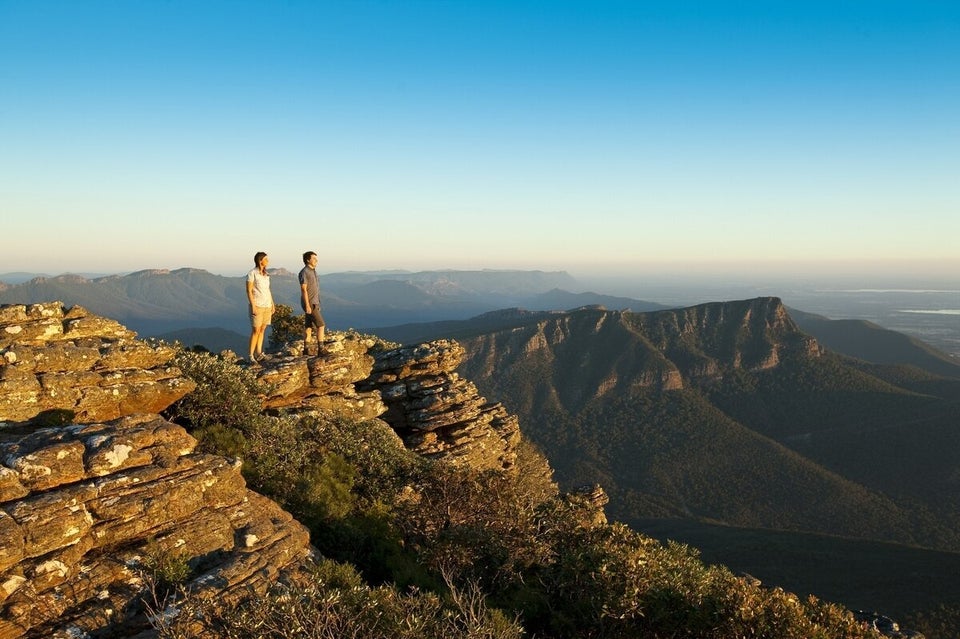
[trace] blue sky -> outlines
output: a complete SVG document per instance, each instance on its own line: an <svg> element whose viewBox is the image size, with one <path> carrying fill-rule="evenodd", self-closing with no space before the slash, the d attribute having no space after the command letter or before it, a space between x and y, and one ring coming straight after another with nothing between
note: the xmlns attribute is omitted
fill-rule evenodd
<svg viewBox="0 0 960 639"><path fill-rule="evenodd" d="M960 2L716 2L353 0L343 2L0 0L0 206L3 234L0 271L111 272L190 266L227 274L246 271L258 249L270 253L273 265L298 268L303 250L317 250L322 272L356 269L505 268L565 269L574 272L845 270L907 270L960 273Z"/></svg>

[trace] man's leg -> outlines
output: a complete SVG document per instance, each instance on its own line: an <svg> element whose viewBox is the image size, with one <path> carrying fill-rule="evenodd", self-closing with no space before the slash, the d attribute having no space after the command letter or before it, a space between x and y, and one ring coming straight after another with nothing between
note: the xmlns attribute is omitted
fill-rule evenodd
<svg viewBox="0 0 960 639"><path fill-rule="evenodd" d="M305 313L304 318L305 333L304 334L304 354L310 356L318 353L313 352L312 341L313 328L315 324L313 313Z"/></svg>

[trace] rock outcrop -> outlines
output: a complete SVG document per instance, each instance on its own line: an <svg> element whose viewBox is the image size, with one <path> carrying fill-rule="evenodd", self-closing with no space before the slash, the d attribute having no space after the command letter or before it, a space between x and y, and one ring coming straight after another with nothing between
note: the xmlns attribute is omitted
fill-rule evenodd
<svg viewBox="0 0 960 639"><path fill-rule="evenodd" d="M183 377L178 369L169 364L175 353L169 346L136 340L134 334L115 321L93 315L78 306L65 310L59 302L42 304L0 306L0 422L23 422L47 411L59 409L73 411L75 421L82 423L106 421L134 412L158 412L193 389L193 382Z"/></svg>
<svg viewBox="0 0 960 639"><path fill-rule="evenodd" d="M81 636L111 628L120 636L133 636L149 627L143 600L150 598L151 582L159 561L172 558L189 568L191 577L184 585L193 591L222 599L264 589L284 574L299 571L310 552L308 531L273 502L245 488L238 461L195 452L196 441L182 428L158 414L195 387L173 364L174 348L142 341L118 323L60 303L0 306L0 531L0 638ZM520 437L517 418L480 396L475 386L456 375L464 351L456 342L440 341L412 348L392 348L373 338L350 333L332 333L322 354L308 357L295 345L255 370L269 389L263 409L289 412L330 410L364 419L383 418L413 451L481 468L511 469Z"/></svg>
<svg viewBox="0 0 960 639"><path fill-rule="evenodd" d="M309 552L309 535L305 528L271 501L246 489L238 462L193 452L196 442L183 429L154 414L138 414L107 422L43 429L16 438L4 433L0 454L0 622L0 638L73 636L118 624L131 636L148 625L140 599L149 593L149 581L160 557L175 557L189 565L194 576L187 586L223 598L244 593L248 587L259 591L275 581L282 571L297 568Z"/></svg>
<svg viewBox="0 0 960 639"><path fill-rule="evenodd" d="M401 437L408 448L428 457L442 457L478 468L509 469L514 466L520 435L518 418L508 413L500 403L489 403L479 392L474 384L460 377L455 371L463 359L465 349L455 341L440 340L426 344L378 352L370 377L359 385L362 389L378 391L388 408L383 417Z"/></svg>
<svg viewBox="0 0 960 639"><path fill-rule="evenodd" d="M297 571L310 551L308 531L275 503L245 488L239 462L194 452L196 441L181 427L165 420L157 413L195 387L171 363L173 348L137 341L134 334L113 321L56 303L0 307L0 516L0 637L73 637L108 628L122 628L121 636L132 636L149 625L141 601L150 594L150 581L161 558L174 558L190 569L189 587L223 599L264 588L285 571ZM60 409L69 424L57 427L37 427L47 413Z"/></svg>
<svg viewBox="0 0 960 639"><path fill-rule="evenodd" d="M367 379L373 368L374 358L369 352L379 344L375 339L352 333L329 333L323 354L315 356L304 355L301 342L292 346L283 353L264 363L257 375L270 389L264 408L273 409L281 408L291 411L334 410L365 419L378 417L385 412L386 408L377 392L368 390L358 391L357 384Z"/></svg>
<svg viewBox="0 0 960 639"><path fill-rule="evenodd" d="M379 417L398 433L408 448L427 457L441 458L483 469L507 470L513 467L520 437L518 420L500 404L488 402L471 382L461 378L455 371L464 357L464 349L457 343L446 339L405 348L386 348L374 339L350 333L331 333L324 352L316 356L304 356L299 345L292 346L285 354L264 362L256 376L273 388L264 404L269 408L302 411L332 409L363 418Z"/></svg>

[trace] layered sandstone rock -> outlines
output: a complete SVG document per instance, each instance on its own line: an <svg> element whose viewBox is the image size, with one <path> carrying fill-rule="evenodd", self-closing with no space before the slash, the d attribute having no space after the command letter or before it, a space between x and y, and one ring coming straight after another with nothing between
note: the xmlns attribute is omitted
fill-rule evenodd
<svg viewBox="0 0 960 639"><path fill-rule="evenodd" d="M146 614L158 557L172 557L189 567L187 589L223 600L263 590L285 573L298 572L310 552L308 531L271 501L246 489L239 462L195 452L196 441L182 428L157 414L195 387L171 363L175 351L169 345L144 343L118 323L54 303L0 308L0 637L75 637L89 633L134 636L150 627ZM271 389L264 399L264 410L302 411L329 410L366 419L382 417L414 451L482 468L510 469L515 463L519 431L516 417L480 396L476 387L454 373L464 354L456 342L440 341L413 348L388 348L374 339L350 333L334 333L320 356L307 356L295 348L265 363L256 374ZM63 426L39 427L44 412L59 409L71 420Z"/></svg>
<svg viewBox="0 0 960 639"><path fill-rule="evenodd" d="M265 402L265 409L282 408L295 411L333 410L364 419L375 418L387 411L378 393L370 391L357 391L357 383L369 377L375 358L368 353L377 343L375 339L354 333L329 332L323 353L312 357L303 353L302 344L296 344L283 353L266 362L258 370L258 377L270 390Z"/></svg>
<svg viewBox="0 0 960 639"><path fill-rule="evenodd" d="M296 568L309 552L308 531L274 503L246 489L238 462L194 452L196 441L181 428L154 414L137 414L108 422L42 429L19 436L4 432L0 441L0 587L0 637L47 636L72 627L78 634L118 623L129 629L148 626L141 600L150 596L151 557L164 552L188 563L194 577L186 585L195 589L214 589L220 598L251 588L262 590L284 570Z"/></svg>
<svg viewBox="0 0 960 639"><path fill-rule="evenodd" d="M170 364L175 352L168 346L135 340L135 334L114 321L93 315L77 305L68 309L56 303L0 306L0 422L24 422L46 411L58 409L73 411L75 421L84 423L110 420L134 412L158 412L193 389L195 385Z"/></svg>
<svg viewBox="0 0 960 639"><path fill-rule="evenodd" d="M395 430L409 449L428 457L441 458L483 469L508 469L513 467L520 438L518 419L507 412L501 404L488 402L471 382L462 379L455 371L465 355L462 346L451 340L440 340L412 347L386 348L377 340L352 333L329 333L324 354L305 356L299 344L263 363L256 376L272 388L264 404L268 408L294 410L330 409L364 418L379 417Z"/></svg>
<svg viewBox="0 0 960 639"><path fill-rule="evenodd" d="M508 469L513 467L520 438L518 420L498 403L490 403L480 395L475 385L461 378L455 371L464 357L463 347L455 341L440 340L417 346L393 349L377 353L370 377L359 388L379 391L388 409L383 417L396 431L410 449L429 457L442 457L478 468Z"/></svg>
<svg viewBox="0 0 960 639"><path fill-rule="evenodd" d="M173 557L190 569L188 588L222 598L263 590L283 572L297 570L309 552L308 531L271 501L246 489L238 462L194 452L196 441L182 428L156 414L195 387L172 364L173 348L135 340L135 335L114 321L56 304L0 306L0 502L0 637L71 637L112 627L119 636L131 636L149 626L143 601L150 601L158 557ZM36 424L46 411L61 409L71 424L40 429Z"/></svg>

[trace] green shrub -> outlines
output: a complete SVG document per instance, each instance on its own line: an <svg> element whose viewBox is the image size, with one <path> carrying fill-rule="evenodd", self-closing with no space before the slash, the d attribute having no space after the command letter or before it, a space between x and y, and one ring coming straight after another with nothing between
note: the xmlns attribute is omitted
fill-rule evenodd
<svg viewBox="0 0 960 639"><path fill-rule="evenodd" d="M304 338L304 317L298 313L290 306L278 303L275 308L271 321L271 328L268 338L268 344L271 349L278 350L287 344Z"/></svg>
<svg viewBox="0 0 960 639"><path fill-rule="evenodd" d="M161 599L179 585L183 583L190 577L191 569L188 558L185 553L169 547L160 543L154 538L150 538L143 550L142 565L147 572L147 576L157 590L154 594Z"/></svg>
<svg viewBox="0 0 960 639"><path fill-rule="evenodd" d="M430 465L425 459L406 449L393 430L380 420L357 420L334 414L299 417L296 424L296 434L319 453L335 453L355 468L355 492L362 501L360 507L366 507L377 502L392 502L399 491L422 475Z"/></svg>
<svg viewBox="0 0 960 639"><path fill-rule="evenodd" d="M262 398L267 389L250 370L238 365L236 361L217 355L180 349L175 356L174 362L186 376L197 384L196 389L182 398L167 409L168 418L184 423L196 429L203 429L215 426L231 428L243 431L260 416L262 408Z"/></svg>
<svg viewBox="0 0 960 639"><path fill-rule="evenodd" d="M356 472L354 468L342 458L331 453L323 456L319 462L307 465L303 470L295 485L293 502L296 510L304 515L305 523L316 525L331 520L343 519L353 511L355 498L352 492Z"/></svg>
<svg viewBox="0 0 960 639"><path fill-rule="evenodd" d="M201 600L188 596L177 604L180 614L174 622L157 623L158 636L163 639L197 636L237 639L339 639L346 637L357 639L518 639L523 635L521 627L498 611L490 610L476 591L457 591L446 601L434 594L415 591L404 594L389 586L369 588L350 567L323 559L316 568L310 581L294 585L278 585L263 597L251 597L234 606L211 600Z"/></svg>
<svg viewBox="0 0 960 639"><path fill-rule="evenodd" d="M482 472L445 463L435 463L418 484L416 498L401 503L397 520L407 542L418 551L424 564L437 572L446 571L453 581L477 581L488 587L504 587L521 579L523 569L540 561L550 550L538 543L535 514L539 502L519 491L516 477L502 472L488 471Z"/></svg>
<svg viewBox="0 0 960 639"><path fill-rule="evenodd" d="M194 429L192 434L198 441L198 450L230 457L245 458L249 447L249 443L243 433L239 429L217 424L213 424L198 429Z"/></svg>

